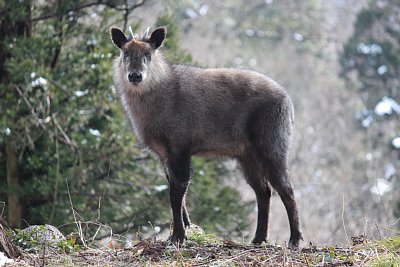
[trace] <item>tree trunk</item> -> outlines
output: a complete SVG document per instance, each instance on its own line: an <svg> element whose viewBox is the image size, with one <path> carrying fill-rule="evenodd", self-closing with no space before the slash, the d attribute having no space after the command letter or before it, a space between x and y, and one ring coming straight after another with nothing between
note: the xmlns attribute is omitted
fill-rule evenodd
<svg viewBox="0 0 400 267"><path fill-rule="evenodd" d="M7 39L12 38L30 37L32 33L32 22L31 18L32 14L32 5L31 1L23 1L22 3L25 7L25 15L20 17L11 17L9 10L12 10L14 4L6 1L4 5L1 5L0 13L2 14L0 17L0 84L7 89L0 93L0 97L7 99L10 99L10 105L17 106L18 96L12 86L10 86L10 79L8 71L6 69L5 64L11 56L7 42L6 44ZM12 136L6 138L5 142L6 164L7 173L8 197L7 203L8 209L8 221L10 226L20 228L22 223L22 206L20 200L20 193L21 187L19 183L17 159L16 143L15 138L17 138L11 126L11 130ZM5 118L8 123L11 124L18 120L16 116L9 117L7 115Z"/></svg>
<svg viewBox="0 0 400 267"><path fill-rule="evenodd" d="M0 223L0 251L5 253L4 254L9 258L14 259L21 258L22 256L22 254L20 250L13 244L12 243L8 236L7 235L6 230Z"/></svg>
<svg viewBox="0 0 400 267"><path fill-rule="evenodd" d="M22 218L22 208L20 200L19 191L20 191L18 173L17 163L17 159L15 151L15 147L11 140L6 141L7 173L8 195L8 222L12 227L21 228Z"/></svg>

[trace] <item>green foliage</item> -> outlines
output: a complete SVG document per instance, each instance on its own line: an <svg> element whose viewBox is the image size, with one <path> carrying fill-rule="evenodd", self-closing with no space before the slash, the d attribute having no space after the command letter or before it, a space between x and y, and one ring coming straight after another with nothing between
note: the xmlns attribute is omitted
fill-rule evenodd
<svg viewBox="0 0 400 267"><path fill-rule="evenodd" d="M368 263L369 266L378 267L396 267L400 265L400 258L398 254L393 252L391 253L380 255L378 255L369 260Z"/></svg>
<svg viewBox="0 0 400 267"><path fill-rule="evenodd" d="M399 158L400 150L390 145L393 139L400 135L398 119L399 114L395 107L390 106L388 111L383 114L375 110L384 99L400 104L400 42L400 22L398 14L400 3L394 0L379 1L370 1L368 6L359 13L356 20L354 34L345 45L341 60L343 73L348 82L349 88L355 88L360 92L360 96L363 106L355 115L360 124L360 128L364 130L365 138L365 151L369 150L382 155L382 161L379 165L391 166L397 169L400 164ZM392 183L394 191L399 185L394 177L384 177ZM398 173L390 176L398 176Z"/></svg>
<svg viewBox="0 0 400 267"><path fill-rule="evenodd" d="M374 22L375 22L382 17L383 13L381 10L368 8L363 8L359 13L357 16L356 23L355 22L356 35L361 34L366 30L373 26Z"/></svg>
<svg viewBox="0 0 400 267"><path fill-rule="evenodd" d="M48 240L47 242L41 243L39 241L47 231L45 225L35 226L30 232L23 231L25 230L15 229L15 234L13 231L10 235L13 243L17 246L21 248L25 251L30 253L36 252L43 248L43 246L50 246L58 249L63 252L67 252L76 251L80 249L79 245L75 243L75 239L71 238L72 239L61 239L56 241Z"/></svg>
<svg viewBox="0 0 400 267"><path fill-rule="evenodd" d="M187 235L187 239L189 242L188 246L190 243L190 241L195 243L197 245L221 245L222 243L222 239L214 234L210 234L198 231L188 231Z"/></svg>
<svg viewBox="0 0 400 267"><path fill-rule="evenodd" d="M383 246L386 250L399 251L400 249L400 234L398 235L397 235L387 238L381 240L376 242L378 246Z"/></svg>
<svg viewBox="0 0 400 267"><path fill-rule="evenodd" d="M395 267L400 266L400 257L398 254L400 247L400 235L396 235L391 237L380 240L375 241L371 243L363 244L356 246L354 250L361 250L372 251L376 252L366 261L367 266L382 267Z"/></svg>
<svg viewBox="0 0 400 267"><path fill-rule="evenodd" d="M40 249L39 242L32 237L33 232L29 234L19 229L16 229L16 233L13 237L12 240L15 245L21 248L27 252L35 252L39 250Z"/></svg>
<svg viewBox="0 0 400 267"><path fill-rule="evenodd" d="M195 157L193 161L193 165L194 175L193 180L189 189L188 200L189 211L196 211L191 214L191 218L195 223L199 225L208 232L212 232L217 231L227 236L239 238L243 237L241 231L245 229L249 226L249 222L248 218L252 205L240 201L240 195L238 191L227 185L223 185L223 179L228 173L222 161L217 162ZM225 221L229 222L229 224L221 224Z"/></svg>
<svg viewBox="0 0 400 267"><path fill-rule="evenodd" d="M61 240L57 243L57 247L63 252L69 252L78 251L80 248L81 247L77 244L76 244L74 239L64 239L66 240Z"/></svg>
<svg viewBox="0 0 400 267"><path fill-rule="evenodd" d="M355 25L355 32L348 42L345 46L341 61L344 71L356 70L361 86L361 90L369 90L366 100L366 104L368 109L372 108L380 99L384 94L389 95L393 98L400 98L396 80L398 80L399 67L400 61L400 46L396 40L400 34L396 24L389 21L391 19L395 19L397 15L391 5L393 1L387 0L383 8L373 1L370 2L369 6L361 11L358 16ZM376 29L383 29L382 32ZM394 4L399 8L398 4Z"/></svg>

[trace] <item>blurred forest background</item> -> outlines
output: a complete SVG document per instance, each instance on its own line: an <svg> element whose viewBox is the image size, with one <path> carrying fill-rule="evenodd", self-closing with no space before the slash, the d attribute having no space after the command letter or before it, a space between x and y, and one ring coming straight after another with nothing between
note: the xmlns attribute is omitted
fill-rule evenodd
<svg viewBox="0 0 400 267"><path fill-rule="evenodd" d="M168 26L168 37L163 49L171 61L210 67L226 66L252 69L264 73L282 84L289 91L295 106L295 134L291 160L291 179L296 193L305 242L347 244L349 237L362 234L375 238L398 232L400 211L400 141L400 2L396 0L301 0L260 0L254 1L232 0L221 1L203 0L147 1L72 0L32 1L0 0L0 215L2 223L14 227L45 223L57 225L65 234L74 229L76 221L80 221L89 237L98 231L96 238L109 235L110 231L140 238L143 234L168 230L171 217L168 196L168 186L161 167L150 152L139 146L121 109L111 76L112 59L120 53L110 42L109 27L115 25L127 30L129 25L138 30L163 25ZM192 221L208 231L239 241L248 241L254 231L256 216L255 196L233 161L193 158L194 175L187 200ZM272 200L269 239L283 241L288 239L289 232L286 211L275 193Z"/></svg>

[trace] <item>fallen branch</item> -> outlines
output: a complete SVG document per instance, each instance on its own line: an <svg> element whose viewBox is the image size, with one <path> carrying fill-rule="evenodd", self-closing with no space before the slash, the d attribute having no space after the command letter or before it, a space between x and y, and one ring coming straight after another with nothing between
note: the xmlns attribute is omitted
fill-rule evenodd
<svg viewBox="0 0 400 267"><path fill-rule="evenodd" d="M0 251L4 253L7 257L11 259L15 259L22 258L22 254L20 250L12 243L7 234L7 232L5 228L0 224Z"/></svg>

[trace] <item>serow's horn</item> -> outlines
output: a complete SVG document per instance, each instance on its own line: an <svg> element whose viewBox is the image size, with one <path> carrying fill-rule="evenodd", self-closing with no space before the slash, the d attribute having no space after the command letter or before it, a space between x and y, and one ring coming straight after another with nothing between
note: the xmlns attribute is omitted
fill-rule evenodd
<svg viewBox="0 0 400 267"><path fill-rule="evenodd" d="M131 26L129 26L129 31L128 40L130 40L134 39L135 36L134 36Z"/></svg>
<svg viewBox="0 0 400 267"><path fill-rule="evenodd" d="M141 39L143 40L148 39L148 38L150 27L146 27L148 28L143 32Z"/></svg>

